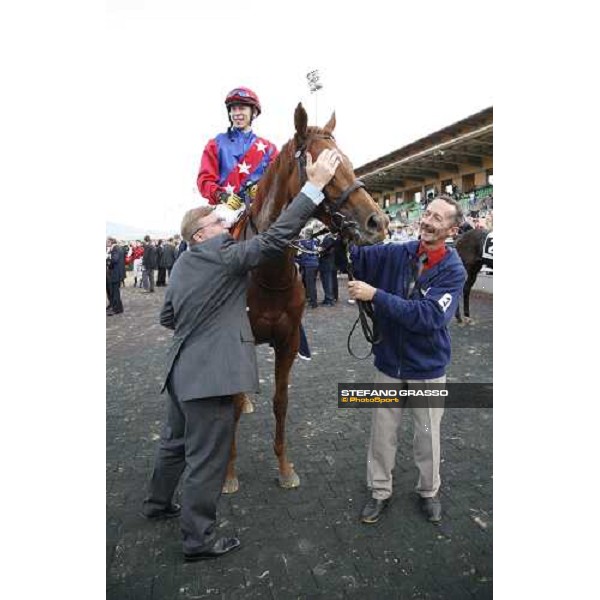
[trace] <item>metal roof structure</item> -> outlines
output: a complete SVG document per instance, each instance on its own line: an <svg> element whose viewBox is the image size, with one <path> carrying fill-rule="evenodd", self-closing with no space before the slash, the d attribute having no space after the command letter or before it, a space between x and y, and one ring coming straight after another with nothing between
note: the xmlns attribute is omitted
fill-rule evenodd
<svg viewBox="0 0 600 600"><path fill-rule="evenodd" d="M422 184L427 181L460 172L464 166L483 168L483 158L493 158L493 107L489 107L451 125L359 167L355 171L356 175L365 183L369 191L378 192L390 191L396 188Z"/></svg>

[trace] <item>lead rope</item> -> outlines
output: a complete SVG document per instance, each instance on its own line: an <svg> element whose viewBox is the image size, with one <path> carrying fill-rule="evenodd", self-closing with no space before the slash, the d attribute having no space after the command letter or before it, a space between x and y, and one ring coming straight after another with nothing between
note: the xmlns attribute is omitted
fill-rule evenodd
<svg viewBox="0 0 600 600"><path fill-rule="evenodd" d="M364 360L370 356L373 352L373 346L381 342L381 337L375 316L372 302L356 300L359 311L359 315L354 323L348 336L347 344L347 348L350 355L360 360ZM371 345L369 353L362 357L357 356L351 349L351 339L355 329L360 320L363 333L366 339ZM347 264L348 280L351 281L355 280L349 245L348 240L342 240L347 260Z"/></svg>

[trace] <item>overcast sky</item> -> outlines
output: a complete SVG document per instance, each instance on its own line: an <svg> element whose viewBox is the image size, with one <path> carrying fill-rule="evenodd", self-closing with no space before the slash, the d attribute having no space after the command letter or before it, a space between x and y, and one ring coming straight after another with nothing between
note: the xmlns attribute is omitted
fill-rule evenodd
<svg viewBox="0 0 600 600"><path fill-rule="evenodd" d="M336 138L341 149L348 155L356 167L493 104L491 66L482 34L488 20L480 2L424 3L405 9L390 2L362 2L362 13L349 8L349 3L326 2L214 2L130 0L107 0L105 20L105 63L108 88L106 111L110 144L105 167L106 220L155 231L177 231L184 211L203 202L195 183L201 154L207 141L228 126L223 100L229 90L239 85L252 88L260 97L264 113L254 122L254 131L281 147L293 134L293 109L301 101L309 113L309 124L325 124L334 109L337 117ZM323 86L316 99L309 91L306 74L318 68ZM337 15L343 5L343 20Z"/></svg>

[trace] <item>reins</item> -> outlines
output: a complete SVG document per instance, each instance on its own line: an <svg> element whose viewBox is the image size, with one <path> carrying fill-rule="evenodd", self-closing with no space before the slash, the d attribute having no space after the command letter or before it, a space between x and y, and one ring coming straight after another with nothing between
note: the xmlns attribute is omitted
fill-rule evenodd
<svg viewBox="0 0 600 600"><path fill-rule="evenodd" d="M347 346L350 355L360 360L368 358L373 352L373 346L381 341L381 336L375 318L372 302L356 300L359 311L359 316L352 327L348 337ZM344 234L349 230L355 230L358 224L340 212L342 206L354 191L366 187L360 179L355 179L342 193L338 199L331 199L323 189L326 202L323 203L323 209L330 218L331 222L331 232L335 235L339 235L342 242L347 259L347 269L349 282L354 280L354 272L350 255L350 246L347 238ZM359 357L353 352L351 346L351 338L359 320L364 335L371 348L367 356ZM301 186L307 181L306 169L306 155L308 144L307 139L294 154L297 160ZM335 139L330 135L311 134L311 138ZM300 249L300 252L313 254L317 252Z"/></svg>
<svg viewBox="0 0 600 600"><path fill-rule="evenodd" d="M381 342L381 336L375 316L373 305L371 301L366 301L356 300L359 311L359 315L354 323L348 336L347 344L347 348L350 355L360 360L364 360L370 356L373 352L373 346ZM362 357L357 356L351 349L351 340L354 330L360 320L362 330L366 340L371 346L369 353ZM355 281L354 270L350 253L350 243L345 239L341 239L347 259L347 265L348 281Z"/></svg>

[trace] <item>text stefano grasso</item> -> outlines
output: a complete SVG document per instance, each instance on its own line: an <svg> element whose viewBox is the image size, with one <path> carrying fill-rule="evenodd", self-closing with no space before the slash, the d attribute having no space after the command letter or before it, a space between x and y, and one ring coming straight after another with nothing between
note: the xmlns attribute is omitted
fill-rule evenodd
<svg viewBox="0 0 600 600"><path fill-rule="evenodd" d="M340 393L343 396L368 397L372 396L383 397L408 397L413 396L417 397L432 396L448 396L448 390L444 389L404 389L400 390L392 389L369 390L365 389L353 389L351 390L341 390Z"/></svg>

